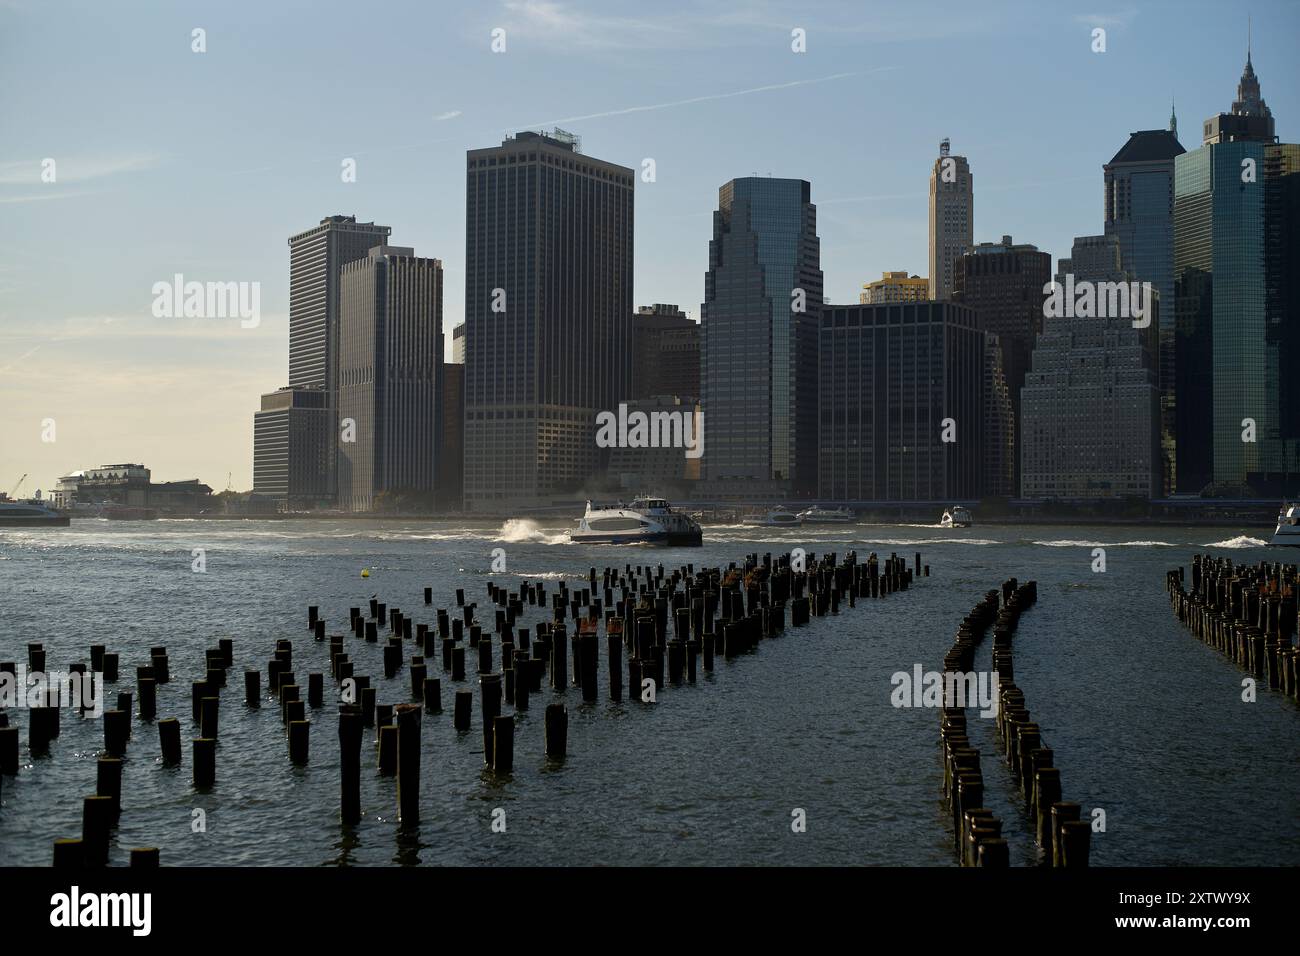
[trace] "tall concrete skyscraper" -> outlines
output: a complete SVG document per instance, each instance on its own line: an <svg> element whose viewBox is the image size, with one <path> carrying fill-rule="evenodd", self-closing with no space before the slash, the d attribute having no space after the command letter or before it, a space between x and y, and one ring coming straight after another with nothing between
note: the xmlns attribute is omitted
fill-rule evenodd
<svg viewBox="0 0 1300 956"><path fill-rule="evenodd" d="M443 344L442 325L442 266L440 260L416 257L411 248L382 246L370 250L366 258L343 265L340 276L338 413L341 425L338 447L338 500L343 511L369 511L388 504L407 510L432 510L435 506L441 424Z"/></svg>
<svg viewBox="0 0 1300 956"><path fill-rule="evenodd" d="M576 495L602 470L608 452L596 445L596 416L628 396L631 380L630 328L633 314L633 170L584 155L576 138L557 130L550 134L523 132L495 147L467 152L465 331L465 509L486 512L549 502L554 496Z"/></svg>
<svg viewBox="0 0 1300 956"><path fill-rule="evenodd" d="M386 244L391 231L390 227L358 222L354 215L334 215L325 218L315 227L290 237L289 338L289 387L294 388L314 388L326 390L326 408L332 420L336 418L338 379L338 323L340 270L347 263L365 258L370 248ZM334 496L337 487L333 469L336 453L338 423L334 421L325 455L330 469L325 486L329 496Z"/></svg>
<svg viewBox="0 0 1300 956"><path fill-rule="evenodd" d="M1288 493L1287 476L1297 474L1296 442L1286 436L1298 427L1283 415L1291 403L1282 380L1294 374L1294 327L1300 320L1291 286L1298 277L1294 227L1286 221L1296 213L1296 173L1300 166L1300 153L1294 145L1275 143L1273 116L1262 97L1249 54L1231 111L1204 121L1202 146L1175 159L1175 247L1178 490L1195 494L1210 485L1223 492Z"/></svg>
<svg viewBox="0 0 1300 956"><path fill-rule="evenodd" d="M959 259L973 245L973 179L967 159L950 153L950 141L946 138L940 142L940 154L933 164L929 185L929 298L933 300L951 299L954 289L954 270Z"/></svg>
<svg viewBox="0 0 1300 956"><path fill-rule="evenodd" d="M1171 493L1176 485L1176 454L1175 323L1173 265L1174 241L1174 161L1185 151L1177 138L1177 121L1171 110L1169 129L1135 131L1111 161L1103 166L1105 190L1105 234L1118 239L1122 269L1135 281L1150 282L1163 305L1160 322L1161 453L1163 478L1160 493Z"/></svg>
<svg viewBox="0 0 1300 956"><path fill-rule="evenodd" d="M810 183L804 180L754 177L731 180L720 188L701 314L701 375L705 445L702 471L710 496L747 498L810 495L816 493L817 365L818 314L824 297L815 205L810 202Z"/></svg>
<svg viewBox="0 0 1300 956"><path fill-rule="evenodd" d="M978 315L983 328L997 337L1001 349L1002 367L1013 411L1015 481L1012 487L1001 492L1012 495L1019 493L1020 431L1020 391L1030 364L1030 357L1043 320L1044 288L1051 279L1051 257L1030 244L1013 244L1011 236L1003 236L1000 243L979 243L959 259L955 273L954 300L971 306Z"/></svg>

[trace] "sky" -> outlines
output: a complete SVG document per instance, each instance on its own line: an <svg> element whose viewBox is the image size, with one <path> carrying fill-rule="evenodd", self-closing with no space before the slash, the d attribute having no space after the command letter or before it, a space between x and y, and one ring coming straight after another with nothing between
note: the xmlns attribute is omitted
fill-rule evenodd
<svg viewBox="0 0 1300 956"><path fill-rule="evenodd" d="M197 2L0 0L0 491L51 489L62 474L107 463L144 462L157 480L199 478L219 490L252 486L252 420L262 394L287 384L288 237L335 213L390 225L392 243L443 260L447 333L464 314L464 155L520 130L559 126L581 136L583 153L642 171L654 159L654 182L636 182L635 304L676 303L698 319L718 187L735 176L772 175L811 181L828 301L854 302L862 284L891 269L927 274L927 180L942 137L969 160L974 179L975 241L1012 237L1064 258L1074 236L1102 233L1102 170L1133 130L1164 128L1175 100L1182 144L1195 149L1202 119L1229 108L1245 59L1249 15L1254 65L1283 142L1300 139L1300 5L1293 0L1084 4L1049 1L704 3L537 0L353 3L276 0ZM258 283L260 319L155 317L154 283L185 281ZM1105 29L1105 52L1093 51L1095 28Z"/></svg>

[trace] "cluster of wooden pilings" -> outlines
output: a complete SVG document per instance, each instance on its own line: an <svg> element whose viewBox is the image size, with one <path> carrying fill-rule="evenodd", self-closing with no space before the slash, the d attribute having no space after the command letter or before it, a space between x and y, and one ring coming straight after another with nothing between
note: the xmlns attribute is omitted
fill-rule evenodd
<svg viewBox="0 0 1300 956"><path fill-rule="evenodd" d="M1012 640L1021 614L1036 602L1036 581L1019 584L1015 578L1004 581L1001 591L990 590L963 621L944 661L944 675L955 675L951 684L946 683L940 731L944 768L942 791L952 817L956 855L961 866L1008 867L1009 847L1002 824L985 805L985 785L978 748L972 747L968 731L966 708L979 705L963 693L954 697L961 675L975 675L975 652L991 627L993 635L992 664L998 679L995 724L1003 761L1034 825L1034 839L1048 865L1063 867L1087 866L1091 826L1080 820L1081 805L1062 800L1060 770L1053 766L1053 753L1044 741L1038 724L1031 721L1023 693L1014 682ZM977 686L974 677L964 687Z"/></svg>
<svg viewBox="0 0 1300 956"><path fill-rule="evenodd" d="M1298 616L1297 596L1300 592L1300 571L1296 566L1265 562L1252 566L1235 565L1232 559L1193 555L1190 590L1184 589L1184 567L1175 568L1166 573L1166 586L1175 616L1193 635L1225 655L1270 688L1300 701L1300 649L1296 644Z"/></svg>
<svg viewBox="0 0 1300 956"><path fill-rule="evenodd" d="M553 592L542 582L522 582L515 591L487 581L488 607L480 608L457 589L455 606L437 608L435 621L417 624L409 614L372 597L366 607L350 607L347 631L362 644L379 644L381 627L387 631L382 652L384 677L391 681L407 668L406 701L382 704L368 674L358 674L344 634L329 634L318 605L307 608L312 644L328 644L330 673L338 700L342 823L355 825L361 818L360 780L363 737L371 730L378 774L395 777L400 825L419 823L420 729L422 714L442 714L442 679L465 684L467 652L476 669L486 769L500 776L513 771L516 717L528 711L547 680L553 697L576 687L587 705L599 700L601 683L610 701L623 700L625 673L629 699L652 704L666 686L696 682L699 671L712 672L717 657L734 658L785 632L787 606L792 627L909 589L915 576L930 574L918 551L913 568L895 553L882 560L873 553L864 563L851 551L846 555L751 556L726 568L658 567L591 568L585 586L573 590L562 580ZM54 841L54 863L63 866L107 864L110 832L122 810L122 761L131 739L132 694L123 690L114 709L104 712L105 755L98 760L97 794L85 798L83 836ZM308 764L311 737L307 711L324 707L325 671L308 672L306 701L296 676L293 641L280 638L265 669L267 696L278 704L290 762ZM206 652L203 679L191 682L193 787L199 793L216 786L221 697L234 657L231 639ZM157 686L170 682L166 648L154 647L148 665L136 668L139 721L157 723L162 764L181 763L181 721L174 716L156 720ZM568 710L562 699L545 705L544 754L551 761L567 757ZM0 775L18 771L18 731L0 710ZM57 706L31 722L32 754L44 753L58 730ZM465 686L454 691L453 727L459 734L471 731L474 694ZM117 681L118 656L97 645L91 647L91 669L109 683ZM244 672L244 706L259 709L264 703L261 668ZM158 865L157 848L138 848L129 853L132 866ZM29 646L29 664L44 667L44 647ZM425 587L424 605L433 604L432 588ZM601 668L601 627L607 648ZM542 618L524 627L531 613Z"/></svg>
<svg viewBox="0 0 1300 956"><path fill-rule="evenodd" d="M103 712L104 749L96 762L96 792L83 798L82 836L78 838L64 838L53 841L53 865L73 867L106 865L109 861L110 833L122 813L122 781L123 761L131 735L132 693L122 689L117 696L116 706ZM28 708L28 751L35 757L49 754L52 741L59 736L60 722L61 688L46 686L44 702ZM168 658L165 647L151 648L152 665L136 668L139 719L151 722L155 716L157 684L169 680ZM8 714L0 709L0 778L16 775L20 766L18 728L9 724ZM90 646L90 675L102 684L118 682L119 657L99 644ZM129 850L130 866L157 867L160 855L157 847L142 847ZM46 651L40 642L28 644L28 672L46 674ZM69 664L65 673L81 675L88 673L85 661ZM17 675L15 662L0 662L0 672ZM90 701L83 696L80 709L83 716L90 708ZM26 687L18 690L30 697Z"/></svg>

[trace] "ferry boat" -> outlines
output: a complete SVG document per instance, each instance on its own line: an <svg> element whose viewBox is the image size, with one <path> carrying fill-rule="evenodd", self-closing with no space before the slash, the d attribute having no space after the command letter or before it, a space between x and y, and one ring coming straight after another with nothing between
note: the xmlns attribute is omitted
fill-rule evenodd
<svg viewBox="0 0 1300 956"><path fill-rule="evenodd" d="M815 506L799 514L800 519L806 524L831 523L852 523L856 517L854 512L850 509L846 508L831 509Z"/></svg>
<svg viewBox="0 0 1300 956"><path fill-rule="evenodd" d="M968 509L961 506L953 506L945 510L940 520L940 527L947 528L969 528L972 524L972 516Z"/></svg>
<svg viewBox="0 0 1300 956"><path fill-rule="evenodd" d="M774 509L763 514L756 515L746 519L745 524L772 527L799 527L804 523L801 514L791 511L783 506L779 506Z"/></svg>
<svg viewBox="0 0 1300 956"><path fill-rule="evenodd" d="M1278 546L1293 546L1300 547L1300 506L1283 504L1277 520L1277 525L1270 544Z"/></svg>
<svg viewBox="0 0 1300 956"><path fill-rule="evenodd" d="M51 508L38 501L0 501L0 527L61 527L70 525L70 517Z"/></svg>
<svg viewBox="0 0 1300 956"><path fill-rule="evenodd" d="M673 509L666 499L646 496L636 498L628 504L595 505L588 499L585 511L576 528L568 531L570 542L625 544L646 543L666 544L672 546L698 546L702 544L702 533L700 525L690 517Z"/></svg>

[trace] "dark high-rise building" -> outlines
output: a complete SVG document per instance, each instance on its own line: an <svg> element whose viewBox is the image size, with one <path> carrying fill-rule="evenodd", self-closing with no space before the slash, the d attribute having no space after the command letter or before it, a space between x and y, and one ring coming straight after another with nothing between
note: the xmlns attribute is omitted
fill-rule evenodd
<svg viewBox="0 0 1300 956"><path fill-rule="evenodd" d="M653 396L700 397L700 326L674 305L656 304L640 307L633 319L633 342L634 360L631 399L647 399Z"/></svg>
<svg viewBox="0 0 1300 956"><path fill-rule="evenodd" d="M987 336L972 308L950 302L823 305L820 318L818 498L840 502L931 501L949 503L983 496Z"/></svg>
<svg viewBox="0 0 1300 956"><path fill-rule="evenodd" d="M442 399L441 410L442 436L439 452L439 475L437 501L440 507L449 510L460 510L463 506L464 432L464 375L465 367L463 363L452 362L443 364Z"/></svg>
<svg viewBox="0 0 1300 956"><path fill-rule="evenodd" d="M1175 321L1173 267L1174 233L1174 159L1185 152L1177 138L1177 121L1171 110L1169 129L1136 131L1110 162L1103 166L1105 186L1105 235L1118 238L1122 269L1138 282L1150 282L1164 306L1159 327L1160 355L1162 493L1169 494L1176 488L1176 458Z"/></svg>
<svg viewBox="0 0 1300 956"><path fill-rule="evenodd" d="M390 227L358 222L355 216L334 215L321 220L320 225L290 237L289 340L289 387L294 388L317 388L326 390L328 409L333 419L337 404L338 372L338 320L339 274L343 265L366 257L370 248L386 244L391 231ZM328 437L329 446L325 451L327 491L330 497L337 491L334 469L336 453L335 421Z"/></svg>
<svg viewBox="0 0 1300 956"><path fill-rule="evenodd" d="M368 511L389 506L405 510L434 509L441 421L443 349L442 322L442 268L440 260L416 257L410 248L382 246L372 249L366 258L344 265L340 275L339 393L338 498L342 510Z"/></svg>
<svg viewBox="0 0 1300 956"><path fill-rule="evenodd" d="M309 510L329 504L332 495L327 483L331 471L326 458L333 424L328 407L328 395L323 388L287 388L262 395L261 410L254 414L254 444L253 493L276 501L276 506L288 511Z"/></svg>
<svg viewBox="0 0 1300 956"><path fill-rule="evenodd" d="M720 187L701 320L701 376L704 429L707 437L702 469L712 497L744 497L811 496L816 489L817 369L818 312L824 295L815 207L810 200L810 184L803 180L768 178L735 179Z"/></svg>
<svg viewBox="0 0 1300 956"><path fill-rule="evenodd" d="M1183 492L1252 493L1268 495L1290 491L1287 478L1297 473L1296 444L1287 434L1295 431L1294 398L1284 383L1286 368L1296 360L1286 347L1299 319L1293 287L1297 277L1295 240L1296 180L1300 148L1274 142L1272 114L1264 103L1249 55L1231 112L1205 121L1203 146L1175 161L1175 248L1178 489Z"/></svg>
<svg viewBox="0 0 1300 956"><path fill-rule="evenodd" d="M581 154L577 140L557 129L553 134L522 132L497 147L467 152L465 331L465 452L464 497L466 510L488 511L546 502L555 496L576 494L603 469L608 453L596 445L596 415L613 409L630 393L634 171Z"/></svg>
<svg viewBox="0 0 1300 956"><path fill-rule="evenodd" d="M1029 368L1033 346L1042 328L1044 291L1051 279L1051 257L1030 244L1013 244L1011 236L1003 236L1001 243L979 243L962 257L954 271L955 283L954 300L975 309L983 329L997 336L1001 350L1002 365L1012 405L1015 457L1014 486L1010 494L1019 494L1020 404L1020 391Z"/></svg>

